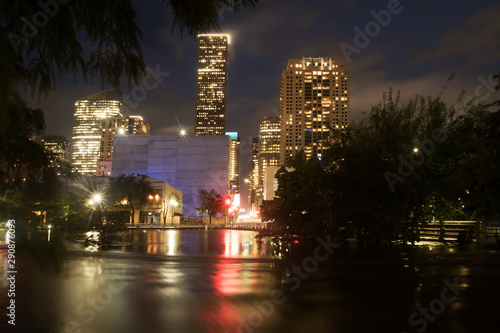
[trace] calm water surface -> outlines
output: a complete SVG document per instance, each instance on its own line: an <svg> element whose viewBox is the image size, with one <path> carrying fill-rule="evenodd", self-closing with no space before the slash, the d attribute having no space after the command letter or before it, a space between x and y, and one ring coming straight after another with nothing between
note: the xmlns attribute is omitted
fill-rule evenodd
<svg viewBox="0 0 500 333"><path fill-rule="evenodd" d="M8 303L7 264L6 250L0 250L0 274L1 332L209 332L213 333L252 332L341 332L473 332L498 331L500 307L500 256L495 252L462 252L455 248L438 246L404 250L399 249L329 250L318 242L316 254L320 260L314 259L314 245L308 259L291 262L276 260L272 254L273 246L269 241L260 243L255 240L256 232L228 230L132 230L115 246L105 251L96 251L91 247L71 245L59 272L39 268L26 257L18 257L16 283L16 327L7 324L6 308Z"/></svg>

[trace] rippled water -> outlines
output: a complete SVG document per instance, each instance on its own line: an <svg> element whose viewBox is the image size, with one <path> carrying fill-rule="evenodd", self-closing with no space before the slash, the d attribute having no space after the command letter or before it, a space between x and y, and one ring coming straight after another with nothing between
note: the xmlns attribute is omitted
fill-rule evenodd
<svg viewBox="0 0 500 333"><path fill-rule="evenodd" d="M61 271L57 272L38 268L27 258L18 257L16 284L16 328L7 324L6 309L7 301L6 250L0 250L1 283L0 290L2 332L241 332L341 332L480 332L498 329L497 321L500 273L500 259L497 252L472 253L441 246L414 250L388 249L351 250L337 249L330 254L326 246L312 247L309 259L286 262L274 259L271 242L255 242L255 232L228 230L133 230L123 237L118 245L104 252L73 245L65 257ZM418 311L429 309L428 317Z"/></svg>

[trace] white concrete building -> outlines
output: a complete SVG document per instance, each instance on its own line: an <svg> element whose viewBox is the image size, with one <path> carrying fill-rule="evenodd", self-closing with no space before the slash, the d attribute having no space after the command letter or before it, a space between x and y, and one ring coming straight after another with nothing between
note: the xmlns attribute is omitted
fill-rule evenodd
<svg viewBox="0 0 500 333"><path fill-rule="evenodd" d="M198 136L188 138L176 136L122 135L118 135L114 137L113 150L113 161L112 176L116 177L121 174L143 174L161 180L166 180L168 184L183 192L183 213L187 216L198 216L195 207L199 206L197 195L198 189L214 189L222 195L228 195L229 177L229 159L230 137L222 135Z"/></svg>

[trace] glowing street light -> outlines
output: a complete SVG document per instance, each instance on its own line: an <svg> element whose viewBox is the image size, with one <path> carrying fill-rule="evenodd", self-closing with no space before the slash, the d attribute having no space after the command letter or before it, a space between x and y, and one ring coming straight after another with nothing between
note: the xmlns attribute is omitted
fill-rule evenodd
<svg viewBox="0 0 500 333"><path fill-rule="evenodd" d="M95 193L88 202L89 205L92 206L96 205L100 205L102 201L102 195L98 193Z"/></svg>
<svg viewBox="0 0 500 333"><path fill-rule="evenodd" d="M184 128L179 125L177 132L178 136L181 138L186 138L188 135L188 131Z"/></svg>
<svg viewBox="0 0 500 333"><path fill-rule="evenodd" d="M102 202L102 196L99 194L95 194L93 197L94 202L96 202L98 204Z"/></svg>
<svg viewBox="0 0 500 333"><path fill-rule="evenodd" d="M172 199L171 200L170 198L169 203L172 208L172 213L171 217L172 217L171 221L171 225L173 226L174 212L174 208L178 206L178 204L176 200Z"/></svg>
<svg viewBox="0 0 500 333"><path fill-rule="evenodd" d="M119 136L120 135L124 135L125 133L125 129L123 128L119 128L118 131Z"/></svg>

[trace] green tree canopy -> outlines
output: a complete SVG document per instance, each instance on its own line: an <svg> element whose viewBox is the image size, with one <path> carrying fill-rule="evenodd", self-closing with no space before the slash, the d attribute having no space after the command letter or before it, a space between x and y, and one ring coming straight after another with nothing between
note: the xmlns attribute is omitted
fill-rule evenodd
<svg viewBox="0 0 500 333"><path fill-rule="evenodd" d="M278 182L278 188L275 194L274 200L264 202L261 208L261 213L264 221L275 221L280 229L286 229L288 233L312 236L322 234L332 228L334 221L334 211L332 208L332 190L331 177L318 159L307 159L304 151L299 151L290 161L289 168L282 167L278 171L276 175Z"/></svg>
<svg viewBox="0 0 500 333"><path fill-rule="evenodd" d="M224 14L226 12L236 12L243 8L251 8L255 7L259 0L195 0L191 1L179 0L169 0L163 3L171 7L174 14L174 21L172 25L172 30L174 30L176 26L179 26L181 33L186 29L189 35L194 35L198 32L210 31L211 29L220 30L218 22Z"/></svg>
<svg viewBox="0 0 500 333"><path fill-rule="evenodd" d="M206 213L209 217L210 224L212 217L218 214L224 214L227 208L223 196L214 189L212 189L209 191L205 189L199 189L197 196L200 202L200 206L196 207L196 210L202 213Z"/></svg>
<svg viewBox="0 0 500 333"><path fill-rule="evenodd" d="M135 211L141 207L147 204L149 195L153 194L154 190L150 182L147 181L147 177L143 175L136 176L132 174L130 175L120 175L115 179L112 180L108 189L107 198L112 205L117 205L129 213L133 224L134 220Z"/></svg>

